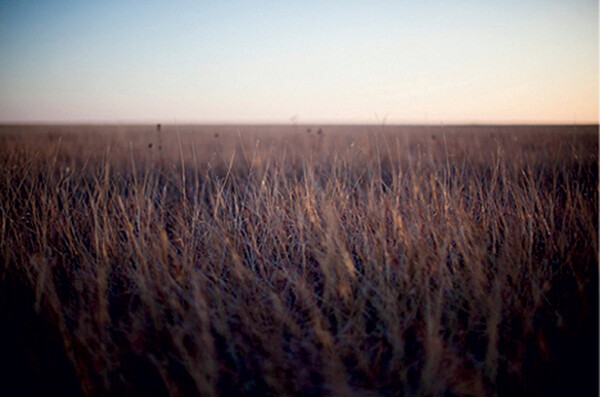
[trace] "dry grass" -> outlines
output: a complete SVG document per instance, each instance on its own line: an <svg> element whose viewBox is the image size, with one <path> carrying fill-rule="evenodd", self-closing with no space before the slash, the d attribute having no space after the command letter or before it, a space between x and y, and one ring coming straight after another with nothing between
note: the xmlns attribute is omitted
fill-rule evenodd
<svg viewBox="0 0 600 397"><path fill-rule="evenodd" d="M203 395L541 395L595 391L598 371L598 127L421 127L324 127L320 135L298 126L286 131L281 127L163 127L161 141L152 127L4 127L0 128L0 305L4 359L11 367L8 384L32 392L59 390L70 394Z"/></svg>

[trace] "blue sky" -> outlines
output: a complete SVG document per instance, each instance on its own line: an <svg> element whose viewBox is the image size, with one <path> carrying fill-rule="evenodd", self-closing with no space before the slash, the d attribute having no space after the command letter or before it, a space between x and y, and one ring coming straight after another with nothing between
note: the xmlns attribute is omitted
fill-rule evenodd
<svg viewBox="0 0 600 397"><path fill-rule="evenodd" d="M509 123L598 122L598 3L594 1L344 1L260 2L226 1L218 2L164 1L25 1L0 2L0 122L91 122L114 123L142 122L255 123L289 123L293 116L300 123L375 123L387 115L387 123Z"/></svg>

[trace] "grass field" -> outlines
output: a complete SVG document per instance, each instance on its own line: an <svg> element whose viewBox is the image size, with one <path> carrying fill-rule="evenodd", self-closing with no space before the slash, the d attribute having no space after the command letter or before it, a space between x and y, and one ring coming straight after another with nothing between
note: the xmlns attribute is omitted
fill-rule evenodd
<svg viewBox="0 0 600 397"><path fill-rule="evenodd" d="M351 396L452 395L598 395L598 126L495 127L291 126L220 127L164 126L159 133L155 127L1 126L0 131L0 356L6 365L4 385L26 394L123 395L328 395Z"/></svg>

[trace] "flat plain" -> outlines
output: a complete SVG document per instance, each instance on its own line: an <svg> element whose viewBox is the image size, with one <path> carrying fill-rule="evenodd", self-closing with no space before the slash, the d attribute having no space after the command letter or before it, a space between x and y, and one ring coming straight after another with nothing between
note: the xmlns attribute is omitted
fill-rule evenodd
<svg viewBox="0 0 600 397"><path fill-rule="evenodd" d="M373 396L440 395L598 395L598 126L163 126L159 132L155 126L7 126L0 126L0 355L5 368L3 385L26 394L99 395L314 395Z"/></svg>

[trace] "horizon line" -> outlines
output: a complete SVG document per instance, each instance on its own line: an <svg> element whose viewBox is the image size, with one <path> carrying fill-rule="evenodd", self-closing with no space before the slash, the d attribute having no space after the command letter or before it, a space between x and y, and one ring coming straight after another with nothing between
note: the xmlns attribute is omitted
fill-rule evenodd
<svg viewBox="0 0 600 397"><path fill-rule="evenodd" d="M434 126L438 127L451 126L600 126L600 121L524 121L520 120L508 121L501 121L495 120L483 121L426 122L418 121L389 122L341 121L340 122L328 121L286 122L281 122L265 121L261 122L253 121L211 121L193 121L189 120L181 121L160 121L138 120L116 121L81 120L51 121L35 120L37 121L0 121L0 126L140 126L155 125L159 124L163 126L279 126L292 127L335 126Z"/></svg>

